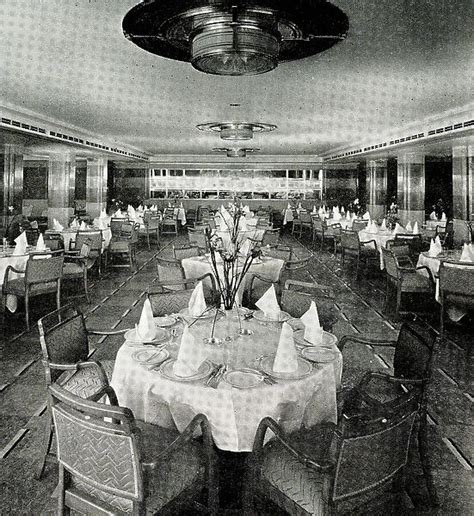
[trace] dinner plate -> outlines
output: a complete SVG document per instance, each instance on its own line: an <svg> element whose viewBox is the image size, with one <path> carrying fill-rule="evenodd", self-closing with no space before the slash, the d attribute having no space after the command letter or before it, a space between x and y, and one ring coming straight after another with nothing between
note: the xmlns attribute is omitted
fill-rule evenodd
<svg viewBox="0 0 474 516"><path fill-rule="evenodd" d="M143 349L132 354L132 359L139 363L144 364L155 365L161 363L169 357L169 352L165 349Z"/></svg>
<svg viewBox="0 0 474 516"><path fill-rule="evenodd" d="M329 348L319 347L311 346L313 347L306 347L301 350L301 355L308 360L315 363L327 363L331 362L335 360L336 356L335 350Z"/></svg>
<svg viewBox="0 0 474 516"><path fill-rule="evenodd" d="M329 348L337 344L337 337L329 332L323 331L322 340L320 346L327 347ZM314 347L314 345L304 339L304 329L300 330L296 330L293 335L294 337L294 341L296 345L308 347Z"/></svg>
<svg viewBox="0 0 474 516"><path fill-rule="evenodd" d="M173 367L177 359L169 359L162 363L158 371L161 375L170 380L184 382L190 382L199 380L207 378L213 370L213 364L207 360L202 363L198 370L195 374L188 377L182 377L175 374L173 370Z"/></svg>
<svg viewBox="0 0 474 516"><path fill-rule="evenodd" d="M246 389L253 388L259 385L264 379L261 373L255 370L249 369L239 369L235 370L229 371L224 374L223 378L225 382L236 388L242 389Z"/></svg>
<svg viewBox="0 0 474 516"><path fill-rule="evenodd" d="M263 372L272 377L278 379L283 379L292 380L299 379L303 378L307 376L312 372L313 368L312 364L305 359L301 357L297 357L298 365L298 369L294 372L289 373L277 372L273 371L273 365L275 358L275 354L265 356L260 359L260 368Z"/></svg>
<svg viewBox="0 0 474 516"><path fill-rule="evenodd" d="M212 308L208 310L202 314L198 316L195 316L189 313L189 308L187 307L181 310L180 310L179 314L183 316L185 319L194 320L206 320L214 318L215 314L215 308Z"/></svg>
<svg viewBox="0 0 474 516"><path fill-rule="evenodd" d="M135 327L127 331L124 336L127 342L134 344L155 344L153 345L161 344L165 342L170 339L170 334L167 330L160 328L156 328L156 336L154 340L148 341L144 341L137 336Z"/></svg>
<svg viewBox="0 0 474 516"><path fill-rule="evenodd" d="M154 321L156 326L163 328L170 327L176 324L177 320L175 317L171 316L163 316L159 317L154 317Z"/></svg>
<svg viewBox="0 0 474 516"><path fill-rule="evenodd" d="M263 311L259 310L258 310L254 312L253 316L257 321L267 323L282 323L291 319L291 316L287 313L283 311L280 311L279 318L280 319L271 319L267 317L266 316Z"/></svg>

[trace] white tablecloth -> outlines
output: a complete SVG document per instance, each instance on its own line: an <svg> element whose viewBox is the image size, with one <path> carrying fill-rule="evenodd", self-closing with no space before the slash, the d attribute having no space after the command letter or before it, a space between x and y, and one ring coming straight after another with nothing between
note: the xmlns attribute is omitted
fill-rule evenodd
<svg viewBox="0 0 474 516"><path fill-rule="evenodd" d="M331 219L326 219L326 222L328 226L330 226L336 224L340 224L343 229L350 229L352 226L352 221L344 218L337 220L330 218Z"/></svg>
<svg viewBox="0 0 474 516"><path fill-rule="evenodd" d="M435 294L435 298L439 303L439 281L438 276L440 265L442 260L449 260L458 261L461 256L461 250L457 251L445 251L440 256L434 257L430 256L427 252L420 253L417 263L417 267L424 266L429 268L436 282ZM459 321L467 313L455 306L449 306L447 310L448 315L452 321ZM428 277L430 276L426 270L419 270L418 273Z"/></svg>
<svg viewBox="0 0 474 516"><path fill-rule="evenodd" d="M10 265L19 270L24 271L26 266L26 263L28 259L28 254L20 255L15 256L8 253L6 255L0 252L0 286L2 286L4 281L5 273L6 269ZM6 306L11 312L15 312L17 308L17 297L12 295L8 295L6 299ZM15 273L10 273L9 279L13 279L21 276Z"/></svg>
<svg viewBox="0 0 474 516"><path fill-rule="evenodd" d="M371 240L375 240L377 248L379 252L380 260L380 269L383 270L384 266L382 248L386 248L387 241L395 239L391 231L379 231L379 233L371 233L366 230L360 230L359 233L359 238L361 242L366 242ZM369 244L364 244L373 248L373 243Z"/></svg>
<svg viewBox="0 0 474 516"><path fill-rule="evenodd" d="M289 222L293 222L294 218L292 209L288 209L288 208L282 212L284 217L283 221L283 225L285 225Z"/></svg>
<svg viewBox="0 0 474 516"><path fill-rule="evenodd" d="M150 370L150 366L137 363L131 355L139 349L126 343L118 351L111 384L116 391L120 405L129 407L139 419L162 426L168 427L173 420L181 431L190 420L183 421L178 407L183 404L192 407L194 414L204 413L210 421L213 437L218 448L235 452L250 452L259 422L268 415L280 422L285 430L295 430L303 424L308 427L326 421L337 422L336 388L340 381L342 366L342 357L335 347L335 361L314 366L310 374L299 380L280 380L273 385L262 382L256 387L248 389L236 389L223 380L216 389L205 385L205 380L190 382L180 382L167 379L155 370ZM277 348L280 330L280 326L265 326L252 319L241 323L254 331L252 336L238 336L238 323L235 319L230 325L226 317L216 324L216 336L227 336L230 327L232 338L222 347L205 346L209 359L216 363L227 363L230 370L245 367L258 367L258 358L263 355L274 354ZM197 341L209 336L210 331L209 324L195 324L190 329ZM177 354L179 342L179 336L166 346L173 357ZM288 404L293 404L294 410L289 420L285 421L285 414L288 410Z"/></svg>
<svg viewBox="0 0 474 516"><path fill-rule="evenodd" d="M252 229L254 230L243 231L239 231L238 236L238 241L241 246L248 238L256 240L262 240L266 229ZM223 244L226 249L230 243L230 233L227 229L226 231L216 230L215 234L222 239Z"/></svg>
<svg viewBox="0 0 474 516"><path fill-rule="evenodd" d="M243 292L249 287L249 283L252 274L258 274L272 281L276 281L279 279L281 270L284 264L283 260L270 257L262 257L258 263L254 261L248 271L242 282L238 298L239 297L241 299ZM205 274L212 272L211 264L208 257L204 256L200 257L185 258L181 262L186 278L193 279L203 276ZM222 266L219 267L219 272L222 273ZM244 259L242 258L242 264L244 263Z"/></svg>

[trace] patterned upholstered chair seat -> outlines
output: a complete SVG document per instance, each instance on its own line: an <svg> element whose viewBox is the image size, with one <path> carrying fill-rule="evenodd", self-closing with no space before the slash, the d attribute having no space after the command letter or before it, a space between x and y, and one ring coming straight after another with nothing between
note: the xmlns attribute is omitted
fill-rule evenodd
<svg viewBox="0 0 474 516"><path fill-rule="evenodd" d="M94 395L102 386L101 378L93 368L84 368L74 372L66 371L57 379L58 384L70 392L83 398L88 398ZM100 363L109 381L111 380L114 366L114 361L110 360L105 360L100 362Z"/></svg>
<svg viewBox="0 0 474 516"><path fill-rule="evenodd" d="M13 295L20 296L24 296L26 291L24 279L22 278L16 278L18 279L13 279L8 282L8 286L4 290L4 292ZM48 283L34 284L29 287L30 294L36 294L38 295L55 291L56 287L56 282L46 282Z"/></svg>
<svg viewBox="0 0 474 516"><path fill-rule="evenodd" d="M402 281L402 288L404 292L424 292L433 290L433 282L428 278L414 271L410 274L404 274Z"/></svg>

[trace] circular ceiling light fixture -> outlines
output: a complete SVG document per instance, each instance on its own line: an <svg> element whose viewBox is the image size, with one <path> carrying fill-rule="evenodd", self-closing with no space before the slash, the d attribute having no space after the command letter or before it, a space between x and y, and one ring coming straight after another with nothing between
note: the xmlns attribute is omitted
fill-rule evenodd
<svg viewBox="0 0 474 516"><path fill-rule="evenodd" d="M226 122L212 122L210 123L200 124L196 126L199 130L220 133L221 139L234 141L245 140L249 140L253 138L254 133L272 132L278 127L272 124L258 123Z"/></svg>
<svg viewBox="0 0 474 516"><path fill-rule="evenodd" d="M252 153L256 152L260 150L259 148L214 148L213 151L216 152L225 152L227 155L227 157L234 158L241 158L246 157L248 153Z"/></svg>
<svg viewBox="0 0 474 516"><path fill-rule="evenodd" d="M262 74L276 68L279 62L301 59L325 51L346 37L349 27L347 14L326 0L183 0L146 0L132 8L125 16L122 23L124 35L138 46L154 54L171 59L190 62L196 69L208 74L237 76Z"/></svg>

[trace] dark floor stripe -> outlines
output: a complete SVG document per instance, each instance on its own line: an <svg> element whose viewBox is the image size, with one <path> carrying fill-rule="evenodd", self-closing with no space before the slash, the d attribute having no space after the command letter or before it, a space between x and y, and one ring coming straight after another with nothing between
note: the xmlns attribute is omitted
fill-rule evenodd
<svg viewBox="0 0 474 516"><path fill-rule="evenodd" d="M28 429L25 429L21 428L3 449L0 453L0 459L2 459L6 457L28 432Z"/></svg>
<svg viewBox="0 0 474 516"><path fill-rule="evenodd" d="M442 440L446 445L451 452L466 471L472 471L473 467L452 439L443 436Z"/></svg>
<svg viewBox="0 0 474 516"><path fill-rule="evenodd" d="M26 364L22 365L13 375L13 376L17 377L21 375L23 373L32 365L36 362L37 358L36 358L29 360Z"/></svg>

